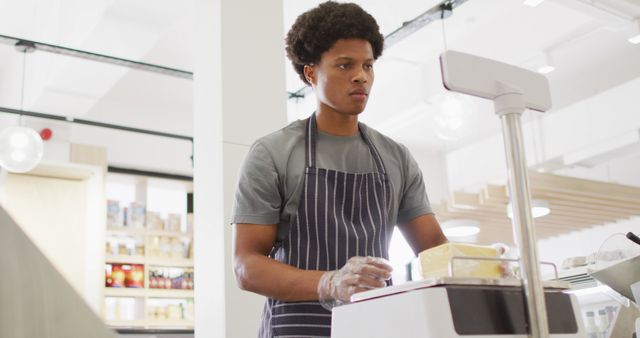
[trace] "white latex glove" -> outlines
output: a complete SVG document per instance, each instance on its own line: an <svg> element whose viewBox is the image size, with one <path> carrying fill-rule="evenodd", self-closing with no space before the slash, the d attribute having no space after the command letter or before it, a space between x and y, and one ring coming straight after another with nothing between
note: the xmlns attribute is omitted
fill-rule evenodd
<svg viewBox="0 0 640 338"><path fill-rule="evenodd" d="M319 300L323 307L330 310L335 306L345 304L350 302L351 295L359 292L386 286L385 281L390 279L392 268L389 262L385 258L371 257L363 257L357 256L350 259L341 269L325 272L321 277L317 289Z"/></svg>
<svg viewBox="0 0 640 338"><path fill-rule="evenodd" d="M504 261L505 262L501 262L500 267L501 277L507 279L512 278L517 279L518 277L511 267L513 265L508 262ZM497 252L499 258L508 258L507 255L509 251L509 246L504 243L493 243L488 246L495 248Z"/></svg>

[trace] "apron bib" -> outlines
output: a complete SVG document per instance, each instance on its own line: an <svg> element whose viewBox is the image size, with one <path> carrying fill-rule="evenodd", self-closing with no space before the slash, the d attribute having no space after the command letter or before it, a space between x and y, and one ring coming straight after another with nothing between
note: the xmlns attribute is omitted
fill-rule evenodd
<svg viewBox="0 0 640 338"><path fill-rule="evenodd" d="M388 179L381 157L363 130L363 126L359 124L359 132L373 156L377 171L370 173L350 173L316 167L316 143L317 135L315 113L307 121L305 136L305 173L303 186L296 215L292 219L288 235L281 243L277 243L270 255L272 258L300 269L329 271L338 269L345 265L348 259L354 256L370 256L388 258L388 246L393 228L388 222L388 209L391 194ZM268 298L265 304L259 336L263 338L282 337L329 337L331 332L331 312L323 308L318 301L294 302L284 302Z"/></svg>

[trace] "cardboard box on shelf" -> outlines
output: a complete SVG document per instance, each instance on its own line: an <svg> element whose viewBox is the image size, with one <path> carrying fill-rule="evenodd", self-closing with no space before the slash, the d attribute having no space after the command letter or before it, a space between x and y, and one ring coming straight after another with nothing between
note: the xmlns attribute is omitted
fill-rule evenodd
<svg viewBox="0 0 640 338"><path fill-rule="evenodd" d="M150 212L149 210L146 214L146 225L149 230L165 230L165 226L164 222L159 213L155 212Z"/></svg>
<svg viewBox="0 0 640 338"><path fill-rule="evenodd" d="M123 225L123 211L120 206L119 201L113 200L107 200L107 227L111 228L122 227Z"/></svg>

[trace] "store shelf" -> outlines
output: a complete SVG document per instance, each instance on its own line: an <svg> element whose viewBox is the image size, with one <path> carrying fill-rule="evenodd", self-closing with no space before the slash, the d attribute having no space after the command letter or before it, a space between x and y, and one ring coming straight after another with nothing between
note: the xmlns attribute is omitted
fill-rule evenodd
<svg viewBox="0 0 640 338"><path fill-rule="evenodd" d="M153 289L149 287L159 278L166 283L170 281L174 284L189 285L193 277L194 263L193 259L185 258L190 254L193 243L193 231L185 232L179 230L191 228L193 216L189 214L185 204L175 208L157 202L161 200L176 201L170 205L178 206L178 199L187 198L187 190L177 186L176 181L118 174L114 176L110 174L107 178L107 183L127 187L127 189L114 189L107 202L107 220L113 225L126 222L130 225L136 224L140 226L122 226L106 227L107 236L105 246L107 263L134 264L144 266L144 288L104 288L104 317L112 319L104 321L111 327L128 330L193 330L194 325L193 318L194 291L190 289ZM180 319L181 315L171 306L183 306L183 314L190 310L190 320ZM133 218L136 221L140 220L144 212L144 225L129 221ZM171 309L171 319L163 316L168 314ZM154 201L155 205L150 206L149 201Z"/></svg>
<svg viewBox="0 0 640 338"><path fill-rule="evenodd" d="M153 230L145 228L141 228L137 227L136 228L124 227L114 227L110 228L107 228L107 235L132 236L148 236L171 237L187 237L191 238L194 234L191 232L183 232L163 230Z"/></svg>
<svg viewBox="0 0 640 338"><path fill-rule="evenodd" d="M105 287L104 294L105 297L139 297L162 298L194 298L194 291L191 289L187 290L179 289L160 289L128 288L119 288Z"/></svg>
<svg viewBox="0 0 640 338"><path fill-rule="evenodd" d="M191 238L194 234L190 232L179 232L175 231L159 230L147 230L146 234L149 236L171 237L187 237Z"/></svg>
<svg viewBox="0 0 640 338"><path fill-rule="evenodd" d="M166 319L168 320L147 320L147 326L155 328L194 328L194 321L186 320L172 320Z"/></svg>
<svg viewBox="0 0 640 338"><path fill-rule="evenodd" d="M190 329L194 327L194 321L188 320L181 320L175 319L177 320L110 320L106 321L106 324L111 327L120 328L185 328Z"/></svg>
<svg viewBox="0 0 640 338"><path fill-rule="evenodd" d="M145 264L145 257L143 256L118 255L113 255L111 256L106 256L106 263L116 263L137 264Z"/></svg>
<svg viewBox="0 0 640 338"><path fill-rule="evenodd" d="M145 228L135 228L121 227L117 227L115 228L107 228L107 235L129 236L144 236L147 232Z"/></svg>
<svg viewBox="0 0 640 338"><path fill-rule="evenodd" d="M144 293L147 297L152 298L194 298L194 290L168 289L150 289L152 288L146 290Z"/></svg>
<svg viewBox="0 0 640 338"><path fill-rule="evenodd" d="M147 265L152 266L175 267L194 267L194 259L178 259L160 258L148 257L146 261Z"/></svg>
<svg viewBox="0 0 640 338"><path fill-rule="evenodd" d="M105 287L104 292L104 297L144 297L147 293L146 289L142 288L121 288Z"/></svg>
<svg viewBox="0 0 640 338"><path fill-rule="evenodd" d="M104 322L109 326L112 327L120 327L118 328L127 327L133 327L137 328L144 327L149 323L145 320L108 320Z"/></svg>

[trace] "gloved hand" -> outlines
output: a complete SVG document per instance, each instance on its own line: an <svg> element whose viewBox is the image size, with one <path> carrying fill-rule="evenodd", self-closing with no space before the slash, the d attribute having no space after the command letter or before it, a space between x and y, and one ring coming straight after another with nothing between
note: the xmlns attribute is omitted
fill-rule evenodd
<svg viewBox="0 0 640 338"><path fill-rule="evenodd" d="M317 289L319 300L323 307L330 310L335 306L345 304L350 302L351 295L359 292L382 287L386 285L385 281L390 279L392 268L387 260L383 258L373 257L362 257L358 256L350 258L345 265L340 269L326 272L321 276Z"/></svg>
<svg viewBox="0 0 640 338"><path fill-rule="evenodd" d="M501 278L508 279L517 279L518 277L511 266L515 265L505 261L506 262L501 262L500 266ZM507 254L509 250L509 245L502 243L494 243L488 246L495 248L497 252L499 258L508 258Z"/></svg>

